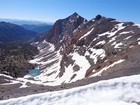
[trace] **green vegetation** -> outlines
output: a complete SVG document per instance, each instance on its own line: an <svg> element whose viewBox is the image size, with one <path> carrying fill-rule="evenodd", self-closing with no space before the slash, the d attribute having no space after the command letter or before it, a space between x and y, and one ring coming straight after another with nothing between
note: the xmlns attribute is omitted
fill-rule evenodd
<svg viewBox="0 0 140 105"><path fill-rule="evenodd" d="M27 61L33 58L33 56L35 56L38 52L37 48L33 46L28 44L15 43L13 44L0 44L0 73L2 73L13 76L14 77L21 77L25 75L26 73L27 75L28 70L33 68L36 66L31 64Z"/></svg>

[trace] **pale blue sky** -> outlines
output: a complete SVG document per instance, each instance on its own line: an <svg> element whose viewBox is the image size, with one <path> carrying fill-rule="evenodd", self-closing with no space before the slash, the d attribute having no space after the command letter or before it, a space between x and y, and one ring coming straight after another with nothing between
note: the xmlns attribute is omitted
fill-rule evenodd
<svg viewBox="0 0 140 105"><path fill-rule="evenodd" d="M89 20L96 16L98 14L100 14L104 16L109 17L115 18L122 21L132 21L138 23L140 23L140 0L0 0L0 18L9 18L16 19L35 20L43 21L54 22L60 18L64 18L70 15L75 12L88 19Z"/></svg>

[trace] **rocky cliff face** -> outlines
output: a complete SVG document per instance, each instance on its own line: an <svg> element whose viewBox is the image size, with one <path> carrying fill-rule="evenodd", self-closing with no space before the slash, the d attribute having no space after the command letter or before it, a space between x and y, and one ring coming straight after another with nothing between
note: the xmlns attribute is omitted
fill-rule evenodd
<svg viewBox="0 0 140 105"><path fill-rule="evenodd" d="M102 17L98 18L98 20L96 16L96 18L86 23L80 30L80 35L79 32L75 32L74 35L75 43L72 43L72 47L68 48L67 48L65 56L63 56L63 60L61 68L65 68L71 67L71 69L76 72L73 75L71 80L75 78L80 79L93 76L100 76L109 74L111 72L118 71L116 70L129 69L135 67L139 67L139 54L138 56L139 48L139 43L140 31L139 26L134 25L134 23L128 22L120 22L114 19ZM82 75L77 72L83 72L83 76L80 78L77 77ZM73 64L71 66L65 61L70 62L72 62L69 64ZM135 56L131 56L134 55L135 53ZM80 59L82 60L77 60Z"/></svg>
<svg viewBox="0 0 140 105"><path fill-rule="evenodd" d="M126 74L127 70L131 73L131 69L138 69L140 62L139 58L140 58L139 52L140 48L139 43L140 45L140 26L135 24L131 22L121 22L111 18L107 18L100 15L98 15L90 21L87 21L76 13L74 14L65 19L58 20L54 25L51 31L47 33L42 41L33 43L33 44L37 46L40 51L39 55L35 56L35 59L30 61L31 63L35 63L39 65L42 70L41 75L35 79L44 81L49 85L58 85L58 84L74 82L81 79L99 76L104 76L117 71L119 76L121 73ZM139 71L135 74L140 73ZM124 72L120 71L124 70Z"/></svg>
<svg viewBox="0 0 140 105"><path fill-rule="evenodd" d="M71 38L73 35L73 31L79 27L81 25L87 21L87 20L80 16L76 13L73 13L72 15L64 19L57 20L51 30L47 33L46 32L46 36L45 34L44 37L38 41L40 41L46 39L46 41L47 41L54 44L56 47L57 45L57 49L61 48L59 47L65 44L63 43L67 44L67 43Z"/></svg>

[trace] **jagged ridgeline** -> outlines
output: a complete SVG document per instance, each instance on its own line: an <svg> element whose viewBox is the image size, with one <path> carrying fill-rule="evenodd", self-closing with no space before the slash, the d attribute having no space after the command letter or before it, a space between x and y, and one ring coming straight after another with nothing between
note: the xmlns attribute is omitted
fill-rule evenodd
<svg viewBox="0 0 140 105"><path fill-rule="evenodd" d="M139 73L139 67L140 57L139 53L140 49L139 43L140 37L140 26L131 22L122 22L112 18L108 18L100 15L98 15L94 18L88 21L76 13L75 13L65 19L61 19L55 22L51 30L43 36L42 40L39 40L33 43L34 45L38 46L39 50L41 51L40 54L35 57L35 59L30 61L31 63L35 63L39 64L41 71L43 71L40 76L39 80L48 81L52 82L46 82L50 85L59 85L62 83L70 83L79 80L87 78L109 75L111 73L115 76L119 76L131 74L135 74ZM135 72L132 71L135 70ZM44 79L41 78L46 78Z"/></svg>
<svg viewBox="0 0 140 105"><path fill-rule="evenodd" d="M38 54L38 52L37 48L29 44L18 43L8 44L2 44L1 42L0 47L0 73L1 73L13 76L14 77L22 77L27 74L28 70L32 68L34 68L34 64L31 64L27 61L31 59L32 59L34 55Z"/></svg>

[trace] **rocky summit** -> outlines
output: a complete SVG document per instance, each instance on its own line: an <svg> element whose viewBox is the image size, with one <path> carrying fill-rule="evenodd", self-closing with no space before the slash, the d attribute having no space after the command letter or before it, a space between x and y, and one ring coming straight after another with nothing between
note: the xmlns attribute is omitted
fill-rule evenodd
<svg viewBox="0 0 140 105"><path fill-rule="evenodd" d="M35 55L33 59L29 60L29 63L35 64L40 70L40 75L30 78L26 75L22 78L14 78L4 75L0 75L3 79L2 83L7 83L7 85L3 85L1 89L2 94L1 95L1 99L7 99L12 97L16 97L30 94L43 92L48 91L61 90L84 85L88 84L102 80L110 79L118 77L140 74L140 53L139 55L140 49L140 25L136 24L132 22L123 22L112 18L108 18L104 16L98 15L94 18L88 21L88 20L82 17L76 13L75 13L70 16L64 19L57 20L49 32L43 34L38 38L31 43L32 45L38 47L39 53ZM21 93L15 95L18 90ZM29 90L29 92L26 91Z"/></svg>
<svg viewBox="0 0 140 105"><path fill-rule="evenodd" d="M32 43L37 46L41 53L29 62L38 64L42 71L41 75L35 79L39 80L44 81L49 85L59 85L63 83L70 83L79 80L92 77L106 76L111 73L118 76L125 75L135 74L139 73L139 52L140 48L139 44L140 36L140 26L131 22L122 22L112 18L109 18L99 15L89 21L80 16L76 12L70 16L64 19L58 20L54 25L51 31L47 33L45 38L40 41ZM136 71L134 74L133 70Z"/></svg>

